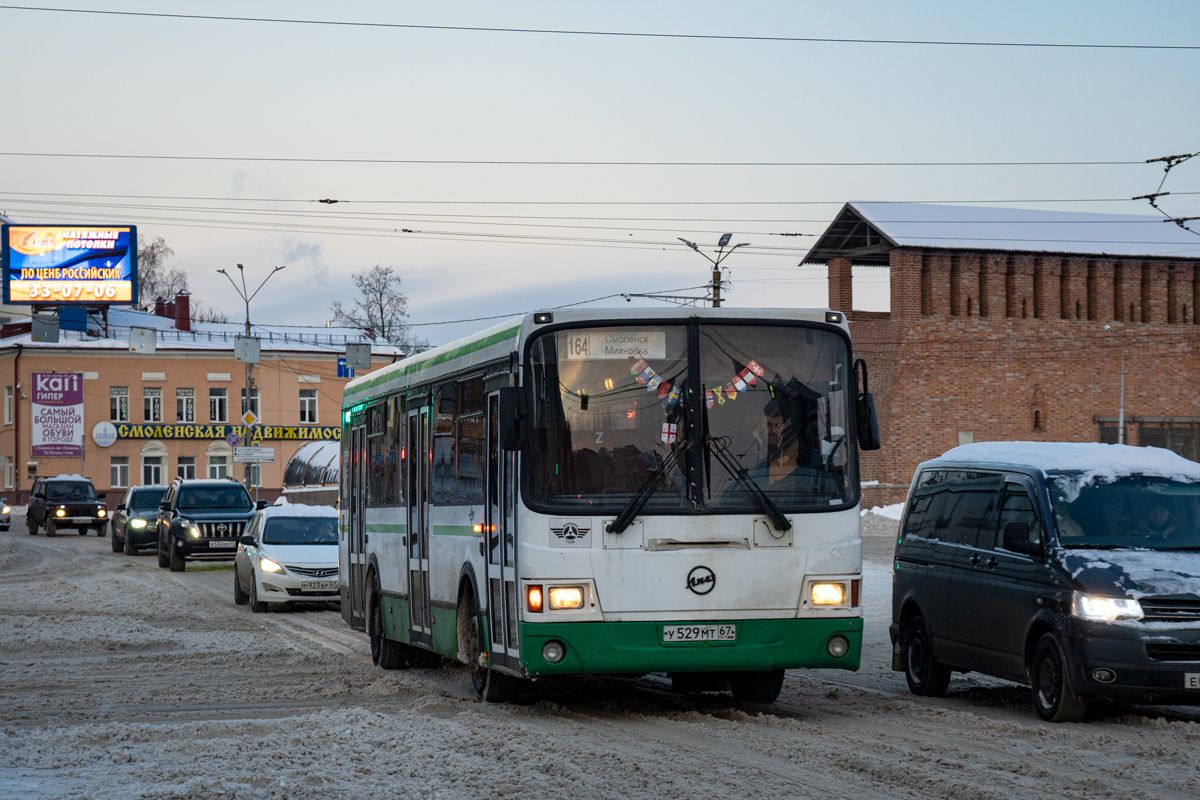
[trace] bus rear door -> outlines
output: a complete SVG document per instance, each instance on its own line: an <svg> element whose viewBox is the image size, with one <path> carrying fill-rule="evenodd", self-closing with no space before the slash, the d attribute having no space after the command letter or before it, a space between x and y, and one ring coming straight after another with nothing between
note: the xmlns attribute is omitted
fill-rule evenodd
<svg viewBox="0 0 1200 800"><path fill-rule="evenodd" d="M411 627L410 642L432 647L429 595L429 564L430 462L430 410L428 405L409 411L408 418L408 525L408 556L410 621Z"/></svg>

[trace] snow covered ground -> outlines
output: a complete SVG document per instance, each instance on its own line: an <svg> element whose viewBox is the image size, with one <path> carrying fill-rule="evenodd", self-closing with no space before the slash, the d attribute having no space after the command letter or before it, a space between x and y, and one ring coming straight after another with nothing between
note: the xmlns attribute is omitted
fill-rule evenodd
<svg viewBox="0 0 1200 800"><path fill-rule="evenodd" d="M497 706L475 702L465 670L447 662L437 670L381 671L371 666L366 639L345 626L338 614L321 607L256 615L232 603L232 571L227 565L191 565L183 575L160 570L151 554L133 558L111 553L108 540L91 536L29 537L17 521L0 545L0 798L277 798L694 798L698 797L1039 798L1196 798L1200 793L1200 709L1100 706L1084 723L1054 726L1038 721L1021 686L977 676L955 676L949 697L932 701L910 696L901 675L889 670L890 566L896 523L881 515L863 516L867 631L862 670L790 672L778 704L740 707L724 694L674 695L665 676L576 680L545 686L521 704Z"/></svg>

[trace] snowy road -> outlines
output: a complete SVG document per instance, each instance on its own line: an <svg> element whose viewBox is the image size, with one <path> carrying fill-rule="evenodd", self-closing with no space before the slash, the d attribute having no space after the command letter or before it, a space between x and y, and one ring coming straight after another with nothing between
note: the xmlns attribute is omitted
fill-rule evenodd
<svg viewBox="0 0 1200 800"><path fill-rule="evenodd" d="M159 569L152 554L133 558L111 552L108 540L73 535L29 537L18 522L0 543L0 798L445 798L738 797L1193 798L1200 796L1200 709L1101 706L1082 724L1053 726L1038 721L1022 687L976 676L955 677L948 698L915 699L888 665L889 562L895 522L868 515L864 522L867 630L861 672L790 672L777 705L739 708L726 694L672 695L665 677L573 681L542 688L537 698L518 705L497 706L475 703L464 668L444 662L442 669L383 672L371 666L366 639L324 607L256 615L232 603L232 570L228 565L191 565L182 575Z"/></svg>

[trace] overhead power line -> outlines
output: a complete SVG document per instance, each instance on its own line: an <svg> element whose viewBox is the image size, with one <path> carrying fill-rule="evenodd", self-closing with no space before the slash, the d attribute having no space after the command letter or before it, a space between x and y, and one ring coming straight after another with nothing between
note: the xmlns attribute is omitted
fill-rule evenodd
<svg viewBox="0 0 1200 800"><path fill-rule="evenodd" d="M593 160L515 160L493 159L408 159L238 156L184 155L167 154L63 153L22 152L0 152L0 156L51 158L108 159L199 161L292 163L379 164L412 165L518 166L584 166L607 167L621 166L644 167L650 166L673 167L887 167L1005 167L1024 166L1035 167L1058 166L1144 166L1146 161L1033 161L861 162L719 161L615 161ZM336 200L320 200L316 202L341 202Z"/></svg>
<svg viewBox="0 0 1200 800"><path fill-rule="evenodd" d="M1063 48L1067 49L1199 51L1199 45L1123 44L1060 42L1014 42L992 41L852 38L844 37L802 37L652 32L439 25L288 18L280 18L125 11L94 9L0 5L0 10L7 10L128 17L316 26L457 32L552 35L559 36L612 37L714 41L794 43L803 44L841 44L1004 48Z"/></svg>

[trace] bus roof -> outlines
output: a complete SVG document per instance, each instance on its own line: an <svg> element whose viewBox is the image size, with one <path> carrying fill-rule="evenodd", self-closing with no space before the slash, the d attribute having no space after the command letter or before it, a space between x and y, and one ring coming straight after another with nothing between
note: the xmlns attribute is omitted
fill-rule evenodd
<svg viewBox="0 0 1200 800"><path fill-rule="evenodd" d="M553 324L582 324L650 320L681 323L693 318L739 320L781 320L825 323L829 309L687 308L634 308L546 309L511 318L470 336L436 347L355 379L345 386L342 407L350 407L389 392L433 380L497 360L520 348L522 341L536 328L535 315L553 314ZM848 329L843 315L839 327Z"/></svg>

